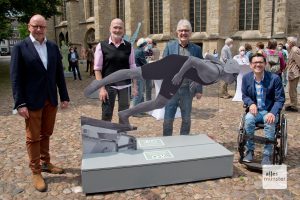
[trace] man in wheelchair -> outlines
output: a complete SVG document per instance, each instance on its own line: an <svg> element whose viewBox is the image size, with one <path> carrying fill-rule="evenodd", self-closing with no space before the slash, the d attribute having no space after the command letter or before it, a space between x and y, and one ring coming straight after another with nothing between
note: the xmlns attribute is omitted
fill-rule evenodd
<svg viewBox="0 0 300 200"><path fill-rule="evenodd" d="M250 136L254 136L255 128L257 123L264 123L264 131L265 137L269 140L273 141L274 139L276 122L278 121L279 115L285 101L285 96L283 87L282 82L280 78L277 74L269 72L265 70L266 64L266 58L261 54L256 53L250 59L250 67L253 71L243 76L242 84L242 98L244 103L249 109L244 119L244 128L246 135ZM267 143L264 146L264 147L261 165L268 165L272 164L271 160L273 144ZM245 162L250 162L253 160L254 152L255 145L253 139L248 139L246 143L246 154L243 160Z"/></svg>

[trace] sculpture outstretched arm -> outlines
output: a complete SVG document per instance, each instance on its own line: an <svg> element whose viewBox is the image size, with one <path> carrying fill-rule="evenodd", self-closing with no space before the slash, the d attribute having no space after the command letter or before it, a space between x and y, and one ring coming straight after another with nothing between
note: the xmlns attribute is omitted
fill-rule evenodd
<svg viewBox="0 0 300 200"><path fill-rule="evenodd" d="M195 63L194 59L197 59L190 56L185 62L178 73L173 77L172 82L175 85L179 85L182 80L183 75L190 69L194 67L195 67Z"/></svg>

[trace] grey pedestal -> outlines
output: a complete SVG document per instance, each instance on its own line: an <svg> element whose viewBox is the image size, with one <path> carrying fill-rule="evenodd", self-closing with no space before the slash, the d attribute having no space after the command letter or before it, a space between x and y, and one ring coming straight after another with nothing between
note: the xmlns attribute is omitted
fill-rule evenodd
<svg viewBox="0 0 300 200"><path fill-rule="evenodd" d="M73 77L73 72L65 71L64 72L64 77L67 78Z"/></svg>
<svg viewBox="0 0 300 200"><path fill-rule="evenodd" d="M82 185L84 193L95 193L146 187L198 181L232 176L233 172L233 153L203 134L198 135L178 136L147 138L137 138L137 150L128 150L120 152L97 153L89 154L83 154L81 170L82 176Z"/></svg>

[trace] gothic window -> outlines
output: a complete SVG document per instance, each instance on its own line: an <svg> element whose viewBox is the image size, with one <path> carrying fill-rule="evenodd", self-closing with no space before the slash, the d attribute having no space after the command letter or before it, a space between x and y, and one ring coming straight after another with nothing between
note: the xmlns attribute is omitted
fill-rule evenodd
<svg viewBox="0 0 300 200"><path fill-rule="evenodd" d="M67 14L66 9L66 0L63 0L62 3L62 8L61 6L62 11L61 9L62 14L61 17L61 21L66 21L67 20L67 16L66 12Z"/></svg>
<svg viewBox="0 0 300 200"><path fill-rule="evenodd" d="M192 27L192 31L195 32L204 32L206 31L206 27L207 17L206 18L207 12L207 1L205 0L190 0L190 20Z"/></svg>
<svg viewBox="0 0 300 200"><path fill-rule="evenodd" d="M93 29L89 29L87 33L86 40L87 43L90 44L95 42L95 30Z"/></svg>
<svg viewBox="0 0 300 200"><path fill-rule="evenodd" d="M117 18L120 18L124 23L125 21L125 0L116 0L117 10Z"/></svg>
<svg viewBox="0 0 300 200"><path fill-rule="evenodd" d="M163 1L161 0L150 0L149 3L150 11L149 9L150 19L150 34L158 34L163 32Z"/></svg>
<svg viewBox="0 0 300 200"><path fill-rule="evenodd" d="M239 30L258 30L259 26L259 11L260 1L258 0L240 0L239 19Z"/></svg>
<svg viewBox="0 0 300 200"><path fill-rule="evenodd" d="M92 17L94 16L94 0L89 0L89 16Z"/></svg>

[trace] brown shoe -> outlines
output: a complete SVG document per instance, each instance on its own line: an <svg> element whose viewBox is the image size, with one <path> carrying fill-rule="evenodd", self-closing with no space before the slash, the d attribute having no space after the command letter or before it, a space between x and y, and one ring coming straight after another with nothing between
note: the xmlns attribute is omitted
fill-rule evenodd
<svg viewBox="0 0 300 200"><path fill-rule="evenodd" d="M285 111L298 112L298 108L293 106L286 106L285 109Z"/></svg>
<svg viewBox="0 0 300 200"><path fill-rule="evenodd" d="M54 174L60 174L64 173L64 169L57 167L50 163L43 163L41 167L42 172L46 172Z"/></svg>
<svg viewBox="0 0 300 200"><path fill-rule="evenodd" d="M32 181L33 181L33 185L35 188L37 190L41 192L45 192L47 188L46 184L41 174L33 174Z"/></svg>

